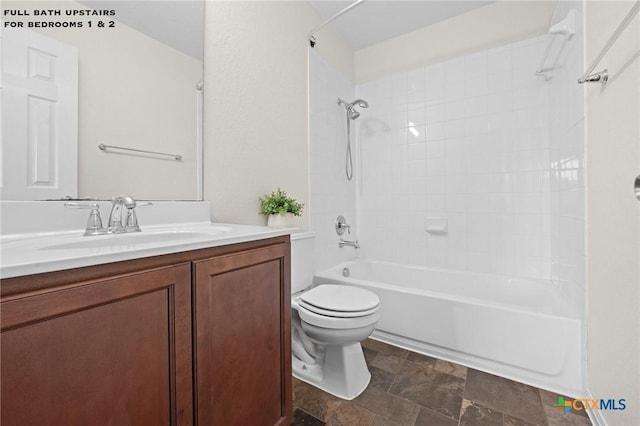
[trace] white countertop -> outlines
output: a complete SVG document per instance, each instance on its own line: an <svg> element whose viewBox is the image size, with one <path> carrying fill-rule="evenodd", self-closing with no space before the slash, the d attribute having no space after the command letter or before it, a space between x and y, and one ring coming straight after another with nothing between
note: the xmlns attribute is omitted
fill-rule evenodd
<svg viewBox="0 0 640 426"><path fill-rule="evenodd" d="M5 278L42 273L147 257L220 246L270 238L290 234L294 229L203 222L201 223L173 224L169 226L157 226L144 228L142 232L131 234L114 234L94 236L83 236L84 229L63 232L13 235L0 237L0 277ZM150 236L153 240L149 241L145 238Z"/></svg>
<svg viewBox="0 0 640 426"><path fill-rule="evenodd" d="M272 228L264 226L213 223L209 220L210 210L208 202L154 202L153 207L137 209L141 232L92 236L82 236L89 210L75 210L64 208L64 202L11 202L1 201L0 206L2 233L0 237L0 278L8 278L69 269L214 247L264 239L291 234L297 228ZM103 223L107 219L110 203L101 201Z"/></svg>

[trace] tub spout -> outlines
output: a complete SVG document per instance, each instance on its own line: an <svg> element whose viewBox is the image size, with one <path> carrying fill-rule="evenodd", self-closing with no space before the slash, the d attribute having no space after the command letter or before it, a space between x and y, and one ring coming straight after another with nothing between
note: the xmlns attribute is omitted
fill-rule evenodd
<svg viewBox="0 0 640 426"><path fill-rule="evenodd" d="M357 240L353 241L345 240L341 238L339 240L339 247L341 248L345 246L349 246L354 248L355 249L361 248Z"/></svg>

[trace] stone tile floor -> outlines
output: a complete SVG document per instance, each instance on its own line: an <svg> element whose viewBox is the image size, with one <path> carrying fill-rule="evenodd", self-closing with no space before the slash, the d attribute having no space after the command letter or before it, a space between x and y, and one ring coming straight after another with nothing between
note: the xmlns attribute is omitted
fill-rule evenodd
<svg viewBox="0 0 640 426"><path fill-rule="evenodd" d="M553 406L559 396L553 393L462 366L429 357L367 338L362 344L366 360L372 376L369 386L360 396L351 401L344 401L294 378L293 387L294 419L292 425L319 426L392 426L396 425L419 426L528 426L532 425L549 426L584 426L592 425L585 413L572 411L566 414Z"/></svg>

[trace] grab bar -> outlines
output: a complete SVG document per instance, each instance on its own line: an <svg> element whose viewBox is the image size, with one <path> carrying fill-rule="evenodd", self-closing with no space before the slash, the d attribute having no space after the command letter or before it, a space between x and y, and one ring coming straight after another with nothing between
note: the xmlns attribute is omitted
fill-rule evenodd
<svg viewBox="0 0 640 426"><path fill-rule="evenodd" d="M578 80L579 85L588 82L599 82L603 84L608 81L608 70L606 69L600 72L593 74L593 71L621 34L633 19L640 9L640 0L638 0L633 6L626 16L614 32L592 64Z"/></svg>
<svg viewBox="0 0 640 426"><path fill-rule="evenodd" d="M145 150L131 148L109 145L103 144L99 144L98 147L100 150L105 151L108 149L115 149L131 151L144 153L148 153L157 155L168 156L172 157L179 162L182 158L182 156L178 154L172 154L160 152Z"/></svg>

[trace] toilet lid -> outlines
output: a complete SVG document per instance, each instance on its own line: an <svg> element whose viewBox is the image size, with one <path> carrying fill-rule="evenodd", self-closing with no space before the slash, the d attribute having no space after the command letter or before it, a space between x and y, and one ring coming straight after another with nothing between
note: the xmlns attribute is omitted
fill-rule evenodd
<svg viewBox="0 0 640 426"><path fill-rule="evenodd" d="M350 316L353 314L365 315L378 308L380 302L378 297L374 292L351 286L327 284L322 284L300 295L300 304L306 308L321 314L339 316L340 313Z"/></svg>

